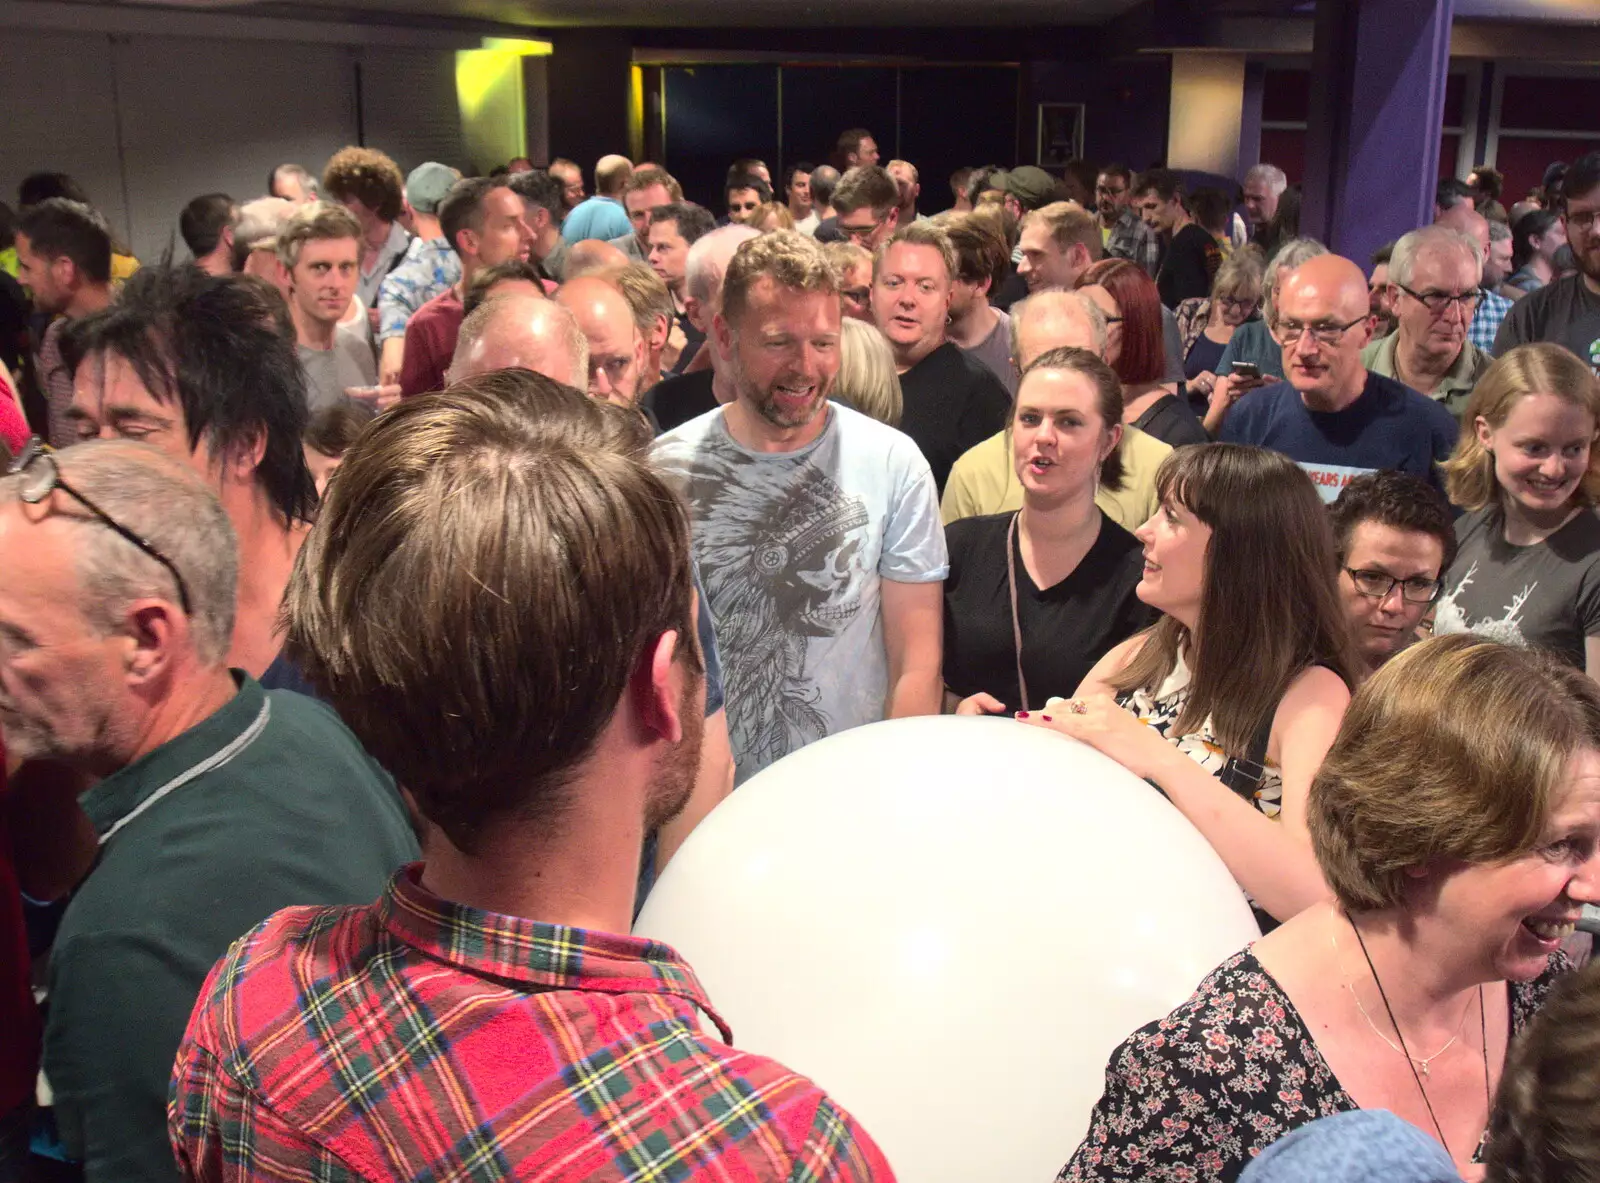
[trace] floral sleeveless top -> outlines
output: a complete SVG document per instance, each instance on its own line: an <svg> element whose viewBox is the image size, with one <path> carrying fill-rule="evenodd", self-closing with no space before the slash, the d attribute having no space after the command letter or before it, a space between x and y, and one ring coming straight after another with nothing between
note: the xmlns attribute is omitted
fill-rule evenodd
<svg viewBox="0 0 1600 1183"><path fill-rule="evenodd" d="M1117 704L1151 727L1215 777L1222 772L1229 758L1215 738L1209 717L1198 730L1185 735L1173 735L1172 730L1188 699L1191 674L1180 653L1173 670L1154 693L1141 689L1125 692L1117 697ZM1259 785L1248 797L1258 810L1268 817L1276 820L1281 810L1282 788L1281 770L1268 761Z"/></svg>

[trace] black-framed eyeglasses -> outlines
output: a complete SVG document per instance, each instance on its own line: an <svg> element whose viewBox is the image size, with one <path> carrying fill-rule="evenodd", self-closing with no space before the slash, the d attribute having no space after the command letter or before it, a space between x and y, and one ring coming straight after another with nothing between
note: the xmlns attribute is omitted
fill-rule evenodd
<svg viewBox="0 0 1600 1183"><path fill-rule="evenodd" d="M1600 210L1586 210L1575 212L1569 210L1565 215L1566 223L1577 228L1586 233L1594 229L1597 219L1600 215Z"/></svg>
<svg viewBox="0 0 1600 1183"><path fill-rule="evenodd" d="M1397 283L1393 285L1421 303L1436 317L1443 316L1452 305L1459 305L1464 316L1470 317L1479 302L1481 293L1477 289L1467 292L1453 295L1445 292L1433 292L1419 293L1403 284Z"/></svg>
<svg viewBox="0 0 1600 1183"><path fill-rule="evenodd" d="M890 212L886 210L882 215L874 219L870 224L858 226L848 226L842 223L837 224L838 230L853 241L859 242L870 237L886 222Z"/></svg>
<svg viewBox="0 0 1600 1183"><path fill-rule="evenodd" d="M1370 312L1344 324L1327 324L1305 325L1297 322L1279 320L1276 324L1276 334L1279 341L1287 347L1296 344L1306 332L1310 331L1315 341L1320 345L1329 346L1337 345L1348 331L1369 318Z"/></svg>
<svg viewBox="0 0 1600 1183"><path fill-rule="evenodd" d="M61 475L56 460L39 439L34 436L9 468L10 475L21 475L24 480L18 496L27 504L39 504L54 490L60 490L84 507L95 518L165 568L175 580L182 609L187 616L194 615L186 582L174 563L149 542L113 518L87 497L70 485Z"/></svg>
<svg viewBox="0 0 1600 1183"><path fill-rule="evenodd" d="M1350 577L1357 591L1364 596L1380 600L1386 598L1396 586L1400 587L1404 601L1415 604L1430 604L1437 599L1442 589L1442 581L1418 576L1405 579L1398 578L1380 570L1359 570L1346 567L1345 571Z"/></svg>

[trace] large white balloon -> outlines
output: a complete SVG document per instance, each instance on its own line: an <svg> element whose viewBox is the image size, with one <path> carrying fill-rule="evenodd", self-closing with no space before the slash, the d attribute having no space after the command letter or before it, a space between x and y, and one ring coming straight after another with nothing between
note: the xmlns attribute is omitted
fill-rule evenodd
<svg viewBox="0 0 1600 1183"><path fill-rule="evenodd" d="M680 849L649 898L634 931L673 945L695 969L740 1047L765 1054L813 1078L862 1121L905 1183L1040 1183L1053 1177L1078 1145L1103 1086L1106 1056L1131 1031L1182 1003L1209 969L1259 935L1240 890L1208 844L1158 792L1088 746L1002 718L928 717L864 726L811 745L760 773L713 812Z"/></svg>

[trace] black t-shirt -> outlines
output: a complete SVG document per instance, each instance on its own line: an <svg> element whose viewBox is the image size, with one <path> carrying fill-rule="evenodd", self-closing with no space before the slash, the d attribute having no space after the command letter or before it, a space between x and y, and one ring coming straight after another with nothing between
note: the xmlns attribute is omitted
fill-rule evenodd
<svg viewBox="0 0 1600 1183"><path fill-rule="evenodd" d="M1119 642L1153 623L1158 613L1137 599L1134 590L1142 575L1142 546L1135 537L1101 513L1100 533L1074 571L1056 585L1040 591L1029 576L1020 554L1020 539L1013 542L1020 628L1023 644L1022 664L1029 691L1028 709L1038 709L1052 696L1070 697L1097 661ZM1007 572L1006 540L1013 513L963 518L945 527L950 567L944 587L944 681L952 692L963 698L982 691L994 695L1012 711L1021 709Z"/></svg>
<svg viewBox="0 0 1600 1183"><path fill-rule="evenodd" d="M683 374L705 342L705 335L692 321L686 312L678 312L675 316L676 325L684 332L686 343L671 372L673 377Z"/></svg>
<svg viewBox="0 0 1600 1183"><path fill-rule="evenodd" d="M670 431L684 423L714 409L719 405L713 390L714 371L710 368L688 374L671 377L660 382L649 391L645 401L646 409L654 414L661 432Z"/></svg>
<svg viewBox="0 0 1600 1183"><path fill-rule="evenodd" d="M1002 282L990 292L989 301L992 306L1008 313L1012 306L1029 296L1029 289L1025 279L1012 269Z"/></svg>
<svg viewBox="0 0 1600 1183"><path fill-rule="evenodd" d="M1174 447L1211 442L1204 427L1188 404L1168 393L1154 402L1131 424L1147 434Z"/></svg>
<svg viewBox="0 0 1600 1183"><path fill-rule="evenodd" d="M1589 290L1582 275L1573 275L1553 282L1514 303L1502 322L1496 336L1493 353L1498 357L1520 344L1545 341L1563 345L1600 373L1600 296Z"/></svg>
<svg viewBox="0 0 1600 1183"><path fill-rule="evenodd" d="M1208 297L1212 281L1221 262L1220 247L1210 233L1196 223L1191 222L1178 231L1167 247L1157 279L1158 290L1162 304L1172 310L1185 299Z"/></svg>
<svg viewBox="0 0 1600 1183"><path fill-rule="evenodd" d="M829 216L831 217L820 220L813 233L815 240L821 243L827 243L845 240L845 233L838 228L837 216Z"/></svg>
<svg viewBox="0 0 1600 1183"><path fill-rule="evenodd" d="M1004 429L1012 402L1005 387L987 366L947 340L900 377L903 399L901 430L916 442L930 466L941 495L951 467L966 450Z"/></svg>

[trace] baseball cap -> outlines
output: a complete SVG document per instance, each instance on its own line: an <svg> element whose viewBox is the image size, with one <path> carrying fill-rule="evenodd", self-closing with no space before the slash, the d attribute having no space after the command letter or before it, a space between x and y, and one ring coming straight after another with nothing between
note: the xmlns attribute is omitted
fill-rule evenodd
<svg viewBox="0 0 1600 1183"><path fill-rule="evenodd" d="M1058 181L1042 169L1035 166L1021 166L991 177L990 186L1001 189L1015 197L1025 208L1032 209L1048 204L1056 196Z"/></svg>
<svg viewBox="0 0 1600 1183"><path fill-rule="evenodd" d="M419 213L436 214L441 202L461 176L457 170L438 162L425 162L411 171L405 182L405 196L408 203Z"/></svg>

